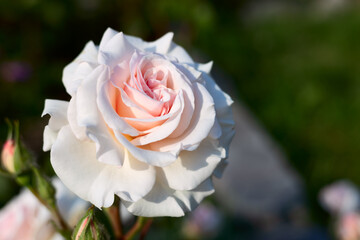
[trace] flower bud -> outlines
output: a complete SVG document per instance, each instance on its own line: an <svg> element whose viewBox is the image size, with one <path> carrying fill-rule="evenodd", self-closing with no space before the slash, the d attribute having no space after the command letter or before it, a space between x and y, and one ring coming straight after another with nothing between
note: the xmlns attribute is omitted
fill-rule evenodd
<svg viewBox="0 0 360 240"><path fill-rule="evenodd" d="M3 146L2 152L1 155L1 162L4 169L11 173L15 173L14 159L15 149L15 144L13 140L12 139L8 139Z"/></svg>
<svg viewBox="0 0 360 240"><path fill-rule="evenodd" d="M1 172L5 172L9 173L14 176L19 184L23 186L28 186L31 181L30 171L30 167L29 163L31 159L31 155L29 151L25 148L23 144L20 140L19 133L19 125L18 121L11 122L7 119L8 128L9 128L8 132L8 136L6 141L3 147L1 157L1 166L2 164Z"/></svg>
<svg viewBox="0 0 360 240"><path fill-rule="evenodd" d="M81 219L75 228L72 237L72 239L77 240L103 240L108 239L108 235L105 229L95 217L94 209L93 207L88 210L88 211L85 216Z"/></svg>

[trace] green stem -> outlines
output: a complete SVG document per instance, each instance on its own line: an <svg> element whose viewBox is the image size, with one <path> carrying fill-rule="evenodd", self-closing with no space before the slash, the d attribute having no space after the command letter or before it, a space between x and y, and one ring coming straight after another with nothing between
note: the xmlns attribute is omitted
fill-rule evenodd
<svg viewBox="0 0 360 240"><path fill-rule="evenodd" d="M149 218L149 220L148 218L142 230L140 235L139 240L144 240L148 232L153 221L153 218Z"/></svg>
<svg viewBox="0 0 360 240"><path fill-rule="evenodd" d="M117 239L121 240L123 237L123 230L120 213L120 199L117 197L116 196L114 203L111 207L105 209L105 211L107 214L110 220L115 237Z"/></svg>
<svg viewBox="0 0 360 240"><path fill-rule="evenodd" d="M71 229L70 228L61 215L56 205L54 206L50 206L45 200L41 198L37 192L33 188L29 188L29 189L38 200L51 212L54 217L59 229L65 232L67 232L71 233Z"/></svg>
<svg viewBox="0 0 360 240"><path fill-rule="evenodd" d="M141 231L145 223L147 224L150 220L151 223L152 219L145 220L147 219L143 217L138 217L136 222L126 235L124 236L123 240L132 240L136 235L138 233ZM148 229L146 229L146 231L147 233ZM142 236L143 239L145 236ZM151 225L147 226L150 227L150 226ZM146 232L145 234L146 236Z"/></svg>

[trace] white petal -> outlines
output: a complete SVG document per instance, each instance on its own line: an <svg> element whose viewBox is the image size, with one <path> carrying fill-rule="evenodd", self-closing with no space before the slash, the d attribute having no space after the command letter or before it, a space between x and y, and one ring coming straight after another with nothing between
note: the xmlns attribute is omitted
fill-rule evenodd
<svg viewBox="0 0 360 240"><path fill-rule="evenodd" d="M43 109L42 117L48 113L51 117L49 121L49 126L52 130L57 131L63 126L67 124L67 118L66 114L69 102L65 101L58 100L54 100L46 99L45 102L44 111Z"/></svg>
<svg viewBox="0 0 360 240"><path fill-rule="evenodd" d="M88 139L87 135L86 134L86 129L84 126L80 126L78 125L77 116L77 112L76 95L74 95L71 99L69 103L68 112L67 110L67 115L70 127L71 127L72 131L76 137L80 140L84 140Z"/></svg>
<svg viewBox="0 0 360 240"><path fill-rule="evenodd" d="M97 82L103 79L108 79L108 68L102 65L100 65L83 81L82 85L78 89L76 102L77 106L77 119L79 126L83 126L85 127L92 126L96 126L99 120L98 117L98 112L96 106L96 90Z"/></svg>
<svg viewBox="0 0 360 240"><path fill-rule="evenodd" d="M170 47L167 53L166 54L172 57L174 57L181 63L194 63L194 62L188 53L180 46L173 42L172 42Z"/></svg>
<svg viewBox="0 0 360 240"><path fill-rule="evenodd" d="M108 41L102 46L100 47L98 57L98 61L100 64L104 64L108 66L113 67L118 64L123 60L130 59L131 56L134 52L136 48L132 45L127 40L122 32L115 34L109 41Z"/></svg>
<svg viewBox="0 0 360 240"><path fill-rule="evenodd" d="M102 81L104 79L108 79L109 71L107 67L100 65L87 77L79 88L77 93L76 100L77 124L81 127L85 127L87 136L96 143L96 147L97 159L101 162L113 165L122 165L124 157L124 147L117 143L107 128L103 119L101 116L97 106L96 98L97 86L98 81Z"/></svg>
<svg viewBox="0 0 360 240"><path fill-rule="evenodd" d="M203 72L207 74L209 74L211 70L213 65L213 61L211 61L205 64L198 63L188 64L193 67L197 70Z"/></svg>
<svg viewBox="0 0 360 240"><path fill-rule="evenodd" d="M46 151L50 150L51 147L55 140L57 136L58 130L59 132L60 128L67 124L68 122L66 114L68 106L69 103L65 101L47 99L46 101L45 99L45 106L43 111L42 116L48 114L52 117L50 117L48 125L45 127L43 136L44 140L43 146L43 150Z"/></svg>
<svg viewBox="0 0 360 240"><path fill-rule="evenodd" d="M170 47L172 40L174 34L171 31L155 41L151 42L148 42L144 41L140 38L132 36L126 35L125 36L132 45L141 50L147 52L154 52L158 53L163 54L167 53Z"/></svg>
<svg viewBox="0 0 360 240"><path fill-rule="evenodd" d="M193 151L182 151L176 161L170 165L167 166L160 169L164 172L163 178L160 178L160 181L167 182L170 188L178 190L190 190L195 188L206 179L210 177L218 164L225 155L225 149L218 147L216 142L214 142L210 139L208 139L203 141L197 149Z"/></svg>
<svg viewBox="0 0 360 240"><path fill-rule="evenodd" d="M51 148L57 137L57 133L59 132L52 130L49 126L45 126L43 136L43 151L49 151Z"/></svg>
<svg viewBox="0 0 360 240"><path fill-rule="evenodd" d="M191 211L196 208L201 201L207 196L213 193L214 191L211 179L209 178L200 185L195 189L191 191L175 191L160 183L156 182L154 187L150 193L142 199L134 203L123 201L124 206L132 213L137 216L152 217L169 216L174 217L178 217L182 216L187 212Z"/></svg>
<svg viewBox="0 0 360 240"><path fill-rule="evenodd" d="M99 45L99 49L102 50L106 44L107 44L109 40L117 34L119 33L118 31L114 30L111 28L107 28L103 35Z"/></svg>
<svg viewBox="0 0 360 240"><path fill-rule="evenodd" d="M93 69L93 65L96 65L97 61L97 52L98 52L97 48L91 40L85 46L85 47L78 57L72 62L65 67L63 71L63 75L62 79L67 92L71 95L75 95L74 94L81 83L83 79L83 77L87 75Z"/></svg>
<svg viewBox="0 0 360 240"><path fill-rule="evenodd" d="M231 110L230 106L232 105L233 101L230 96L221 90L220 88L210 76L206 74L203 74L202 77L204 79L206 88L214 99L216 114L217 112L217 116L219 116L226 113Z"/></svg>
<svg viewBox="0 0 360 240"><path fill-rule="evenodd" d="M154 168L135 160L129 155L124 162L123 167L116 167L101 163L96 160L95 145L89 142L81 141L75 138L69 126L65 126L60 131L57 139L52 148L51 155L51 163L56 173L66 186L72 191L80 197L92 203L99 208L112 206L115 194L127 201L137 201L149 192L153 187L155 180L155 172Z"/></svg>
<svg viewBox="0 0 360 240"><path fill-rule="evenodd" d="M223 92L220 88L209 75L203 74L202 77L205 81L205 86L214 99L216 113L217 121L221 127L222 133L220 139L220 145L226 148L228 148L232 138L235 132L234 129L235 123L233 117L231 106L233 102L229 95Z"/></svg>
<svg viewBox="0 0 360 240"><path fill-rule="evenodd" d="M228 156L228 150L232 139L235 133L234 127L235 123L233 117L231 106L233 102L229 95L223 92L220 88L210 76L206 74L203 74L202 77L204 79L206 87L215 100L215 108L217 116L217 122L219 123L222 132L219 141L220 146L224 147L226 151L226 157ZM228 163L225 157L215 170L214 175L219 178L220 178L224 170Z"/></svg>
<svg viewBox="0 0 360 240"><path fill-rule="evenodd" d="M156 166L162 167L170 164L176 160L177 158L176 154L175 154L168 152L153 151L145 148L136 147L121 133L117 131L114 131L116 137L119 142L138 160L151 165Z"/></svg>

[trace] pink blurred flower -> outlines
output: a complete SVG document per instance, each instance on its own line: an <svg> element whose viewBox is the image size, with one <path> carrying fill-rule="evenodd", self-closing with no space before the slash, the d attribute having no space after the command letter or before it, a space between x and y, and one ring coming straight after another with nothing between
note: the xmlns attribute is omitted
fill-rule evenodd
<svg viewBox="0 0 360 240"><path fill-rule="evenodd" d="M18 196L2 209L0 213L0 239L5 240L13 240L17 239L28 240L44 240L51 239L55 232L54 228L50 221L51 219L51 215L49 211L44 207L40 203L27 189Z"/></svg>
<svg viewBox="0 0 360 240"><path fill-rule="evenodd" d="M0 211L0 240L55 240L64 239L61 235L57 233L52 222L52 216L48 209L41 204L32 194L29 190L24 190L3 208ZM74 226L85 212L88 206L88 203L76 197L75 195L65 188L58 179L54 179L53 182L57 191L56 197L58 201L58 206L65 219L70 226Z"/></svg>
<svg viewBox="0 0 360 240"><path fill-rule="evenodd" d="M360 215L357 213L350 213L342 216L339 220L337 224L337 234L339 239L342 240L359 240L360 238Z"/></svg>
<svg viewBox="0 0 360 240"><path fill-rule="evenodd" d="M341 215L358 210L360 199L359 192L355 185L350 182L345 180L341 180L330 185L322 189L319 196L321 205L332 214L337 215Z"/></svg>

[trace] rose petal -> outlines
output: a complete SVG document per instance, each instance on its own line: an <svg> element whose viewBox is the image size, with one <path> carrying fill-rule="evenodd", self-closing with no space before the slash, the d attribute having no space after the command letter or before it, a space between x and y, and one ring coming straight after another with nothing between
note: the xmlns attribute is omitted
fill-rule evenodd
<svg viewBox="0 0 360 240"><path fill-rule="evenodd" d="M156 182L151 192L142 199L134 203L123 201L124 206L133 214L138 216L151 217L156 217L167 216L178 217L182 216L187 212L191 211L196 208L203 198L213 193L214 191L211 179L209 178L201 184L195 189L191 191L176 191L159 182Z"/></svg>
<svg viewBox="0 0 360 240"><path fill-rule="evenodd" d="M86 129L84 126L80 126L78 125L77 116L77 105L76 100L77 96L75 94L71 99L69 103L69 106L67 111L67 115L70 127L71 127L72 131L76 137L80 140L87 140L88 138L88 136L86 134Z"/></svg>
<svg viewBox="0 0 360 240"><path fill-rule="evenodd" d="M180 90L183 92L184 108L181 114L180 124L177 127L169 136L169 138L174 138L178 137L184 133L184 132L188 127L190 123L195 107L195 99L192 85L189 79L186 78L186 76L173 66L171 66L172 70L170 73L171 78L168 80L169 84L168 82L169 87L174 89L178 91Z"/></svg>
<svg viewBox="0 0 360 240"><path fill-rule="evenodd" d="M124 158L124 150L122 146L116 142L106 125L98 110L95 96L97 91L96 89L98 81L103 79L107 79L109 71L107 67L100 65L85 79L80 87L79 87L76 98L77 124L81 127L85 127L87 136L96 143L96 147L97 159L101 162L113 165L121 165Z"/></svg>
<svg viewBox="0 0 360 240"><path fill-rule="evenodd" d="M62 127L68 123L66 115L67 110L69 103L65 101L55 100L46 99L45 102L45 106L42 115L42 117L47 114L51 116L48 124L45 128L44 133L44 139L43 150L46 151L50 150L53 143L57 136L57 134L61 127Z"/></svg>
<svg viewBox="0 0 360 240"><path fill-rule="evenodd" d="M92 203L99 208L111 206L114 200L114 194L118 195L123 199L127 201L136 201L140 199L151 190L155 182L155 171L153 167L140 162L128 155L127 156L122 167L116 167L98 162L96 158L95 147L93 143L77 140L73 134L69 126L65 126L60 131L57 139L52 148L51 155L51 163L56 173L66 186L80 197Z"/></svg>
<svg viewBox="0 0 360 240"><path fill-rule="evenodd" d="M170 47L167 53L166 54L172 57L174 57L176 58L178 62L185 63L194 63L193 59L192 59L186 51L180 46L173 42L172 42Z"/></svg>
<svg viewBox="0 0 360 240"><path fill-rule="evenodd" d="M97 59L98 49L91 40L85 46L85 47L78 57L76 57L74 61L69 64L64 68L62 80L67 92L72 96L74 95L77 89L81 83L83 79L83 77L87 75L93 68L93 63L97 63Z"/></svg>
<svg viewBox="0 0 360 240"><path fill-rule="evenodd" d="M213 61L211 61L205 64L197 63L189 64L187 65L191 66L197 70L201 72L205 72L203 73L209 74L211 70L213 65Z"/></svg>
<svg viewBox="0 0 360 240"><path fill-rule="evenodd" d="M119 116L113 107L111 99L109 95L114 87L111 82L107 81L107 78L103 78L98 81L97 92L97 104L103 118L108 126L114 131L119 131L123 133L131 136L135 136L139 135L138 130L131 126Z"/></svg>
<svg viewBox="0 0 360 240"><path fill-rule="evenodd" d="M217 121L221 127L222 131L221 137L219 139L219 144L225 148L226 152L226 156L220 163L214 172L214 175L219 178L221 177L223 172L225 168L228 164L226 158L227 158L231 141L235 133L235 128L234 130L235 123L233 117L231 106L233 102L229 95L223 92L220 88L210 76L205 74L201 76L205 80L205 85L210 94L216 99L215 104L215 108L217 116Z"/></svg>
<svg viewBox="0 0 360 240"><path fill-rule="evenodd" d="M170 165L167 166L160 169L163 173L163 177L161 179L162 182L167 182L170 188L177 190L189 190L193 189L206 179L210 177L218 164L225 155L225 149L217 146L217 143L210 139L208 139L203 141L197 149L193 151L182 151L176 161Z"/></svg>
<svg viewBox="0 0 360 240"><path fill-rule="evenodd" d="M164 152L171 152L175 154L182 150L186 150L191 151L196 149L199 145L209 134L215 122L215 117L214 100L205 88L204 86L199 83L193 83L193 92L195 96L195 109L189 126L184 133L180 136L176 138L169 138L156 142L152 143L150 146L152 150Z"/></svg>
<svg viewBox="0 0 360 240"><path fill-rule="evenodd" d="M184 106L184 102L183 91L180 91L176 97L174 102L172 108L169 113L170 116L168 120L161 125L156 127L156 129L143 136L138 137L131 141L131 143L138 146L139 145L144 145L161 140L169 136L178 126L180 122L181 118L181 113L183 112Z"/></svg>
<svg viewBox="0 0 360 240"><path fill-rule="evenodd" d="M148 42L144 41L140 38L132 36L126 35L125 36L132 45L137 48L143 51L148 52L154 52L163 54L167 53L172 41L173 35L171 31L155 41L151 42Z"/></svg>
<svg viewBox="0 0 360 240"><path fill-rule="evenodd" d="M113 67L125 59L130 59L130 58L132 54L136 49L128 41L124 36L125 35L121 32L113 36L110 40L103 44L99 50L98 59L98 63L100 64L104 64L110 67Z"/></svg>
<svg viewBox="0 0 360 240"><path fill-rule="evenodd" d="M162 152L149 150L134 146L121 132L115 131L114 132L114 133L118 141L138 160L151 165L161 167L168 165L175 161L178 157L176 155L169 152Z"/></svg>
<svg viewBox="0 0 360 240"><path fill-rule="evenodd" d="M51 148L57 137L58 132L53 130L48 126L45 126L45 127L43 135L43 151L49 151Z"/></svg>
<svg viewBox="0 0 360 240"><path fill-rule="evenodd" d="M109 41L111 39L117 34L119 33L119 32L109 27L110 28L107 28L103 35L99 45L99 50L103 50L105 46Z"/></svg>

